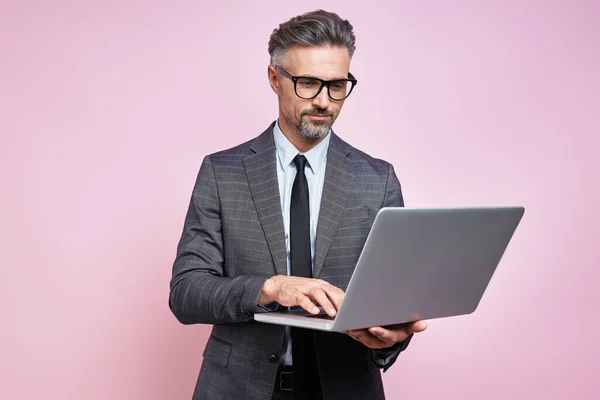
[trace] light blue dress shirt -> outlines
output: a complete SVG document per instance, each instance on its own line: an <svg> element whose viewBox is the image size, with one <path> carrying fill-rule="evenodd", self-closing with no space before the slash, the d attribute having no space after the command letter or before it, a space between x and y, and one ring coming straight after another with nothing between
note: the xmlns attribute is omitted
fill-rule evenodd
<svg viewBox="0 0 600 400"><path fill-rule="evenodd" d="M309 192L310 235L312 268L314 272L314 262L316 246L316 234L321 200L325 175L327 155L331 136L331 132L317 145L305 153L300 153L296 147L287 139L280 129L277 121L274 127L273 131L277 157L277 172L284 226L287 264L287 274L291 275L290 264L290 245L289 241L290 221L290 202L293 183L297 172L293 160L298 154L303 154L307 160L305 171ZM291 342L289 338L289 326L286 331L287 347L284 364L291 365Z"/></svg>

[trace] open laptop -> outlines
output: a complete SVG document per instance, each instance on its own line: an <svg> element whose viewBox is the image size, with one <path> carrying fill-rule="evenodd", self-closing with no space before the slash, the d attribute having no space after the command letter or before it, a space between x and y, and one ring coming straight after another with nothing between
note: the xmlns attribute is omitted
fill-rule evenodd
<svg viewBox="0 0 600 400"><path fill-rule="evenodd" d="M475 311L524 213L524 207L472 207L468 208L383 208L378 212L344 296L343 302L333 320L325 314L313 315L302 309L254 314L255 321L327 331L342 332L348 330L468 314Z"/></svg>

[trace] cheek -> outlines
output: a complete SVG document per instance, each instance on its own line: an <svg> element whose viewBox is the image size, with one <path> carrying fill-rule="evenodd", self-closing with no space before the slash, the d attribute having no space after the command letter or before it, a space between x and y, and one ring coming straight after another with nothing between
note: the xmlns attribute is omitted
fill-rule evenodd
<svg viewBox="0 0 600 400"><path fill-rule="evenodd" d="M280 106L285 116L288 117L293 117L294 115L294 110L293 103L290 102L289 98L286 97L288 96L283 96L279 98Z"/></svg>
<svg viewBox="0 0 600 400"><path fill-rule="evenodd" d="M334 116L336 119L339 114L341 109L341 105L336 105L332 104L329 108L330 112L332 112Z"/></svg>
<svg viewBox="0 0 600 400"><path fill-rule="evenodd" d="M303 112L307 110L310 110L310 104L306 105L300 101L295 101L290 104L290 108L289 109L294 118L298 120L301 118L302 111Z"/></svg>
<svg viewBox="0 0 600 400"><path fill-rule="evenodd" d="M334 112L337 114L339 114L344 104L344 102L340 102L340 103L333 104Z"/></svg>
<svg viewBox="0 0 600 400"><path fill-rule="evenodd" d="M302 109L300 108L300 104L298 104L295 94L291 93L293 94L286 93L281 99L282 103L282 108L287 111L287 113L291 115L296 115L298 110Z"/></svg>

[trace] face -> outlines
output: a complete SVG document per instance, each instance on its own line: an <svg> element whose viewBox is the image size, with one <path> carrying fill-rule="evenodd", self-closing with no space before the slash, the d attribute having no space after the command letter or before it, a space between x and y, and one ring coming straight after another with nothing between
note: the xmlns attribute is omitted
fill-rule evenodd
<svg viewBox="0 0 600 400"><path fill-rule="evenodd" d="M299 135L309 139L319 139L325 137L339 114L343 105L344 101L333 101L328 95L327 86L323 88L317 97L307 100L299 98L295 93L293 81L280 74L273 66L269 66L269 79L271 86L279 98L279 122L283 131ZM350 62L348 50L344 47L332 47L328 46L316 47L295 46L287 52L281 67L291 75L296 76L316 77L324 80L343 79L348 77Z"/></svg>

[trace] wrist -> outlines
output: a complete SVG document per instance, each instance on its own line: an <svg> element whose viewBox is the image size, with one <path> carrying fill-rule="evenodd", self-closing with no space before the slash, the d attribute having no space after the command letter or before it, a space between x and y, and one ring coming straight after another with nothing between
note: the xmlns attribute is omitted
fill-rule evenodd
<svg viewBox="0 0 600 400"><path fill-rule="evenodd" d="M267 279L263 285L261 289L260 295L258 300L258 304L265 306L269 304L274 302L274 298L273 294L274 290L274 284L272 276L271 278Z"/></svg>

